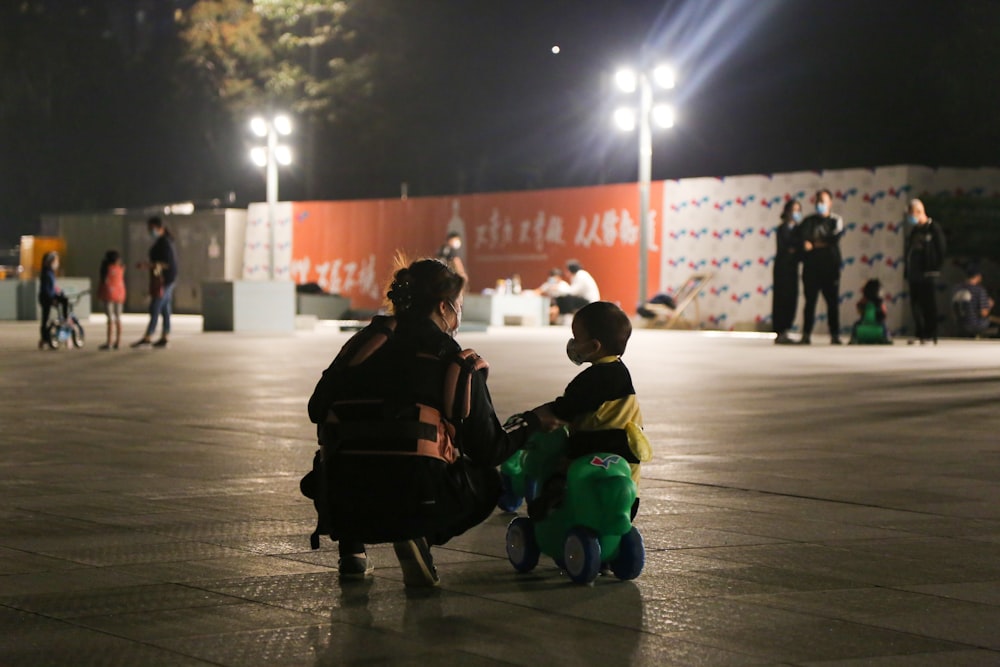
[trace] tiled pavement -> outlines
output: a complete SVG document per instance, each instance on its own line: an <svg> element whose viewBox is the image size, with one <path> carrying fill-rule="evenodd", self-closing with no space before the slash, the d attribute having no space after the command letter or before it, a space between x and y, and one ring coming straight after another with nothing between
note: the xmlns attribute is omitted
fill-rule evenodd
<svg viewBox="0 0 1000 667"><path fill-rule="evenodd" d="M87 349L37 353L33 324L0 322L0 665L625 665L1000 665L1000 346L991 342L943 341L938 347L784 348L753 337L638 331L627 353L657 458L645 467L640 527L648 550L646 570L634 583L601 578L593 587L573 586L547 561L530 575L516 575L502 555L506 515L499 514L434 553L443 581L437 593L413 595L405 591L390 547L372 547L377 573L372 583L340 586L335 575L336 549L308 550L314 513L296 487L312 456L314 437L304 407L313 385L346 336L326 327L282 336L201 334L197 320L181 319L170 350L98 352L95 345L103 324L95 317ZM562 355L567 329L499 330L459 337L491 361L490 387L502 417L555 396L577 370ZM137 338L142 320L131 318L127 326Z"/></svg>

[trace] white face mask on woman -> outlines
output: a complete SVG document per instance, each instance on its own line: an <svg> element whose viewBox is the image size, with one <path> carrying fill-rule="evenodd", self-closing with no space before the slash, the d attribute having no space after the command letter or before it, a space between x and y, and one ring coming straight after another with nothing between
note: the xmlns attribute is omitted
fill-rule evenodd
<svg viewBox="0 0 1000 667"><path fill-rule="evenodd" d="M455 324L453 329L447 332L453 337L456 336L461 325L462 317L462 311L461 307L457 307L452 301L448 301L449 306L451 307L455 314L456 318Z"/></svg>

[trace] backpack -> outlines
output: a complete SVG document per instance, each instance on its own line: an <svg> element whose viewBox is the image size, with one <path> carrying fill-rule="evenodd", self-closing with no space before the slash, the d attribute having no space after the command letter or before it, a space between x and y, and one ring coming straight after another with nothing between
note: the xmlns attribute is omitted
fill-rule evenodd
<svg viewBox="0 0 1000 667"><path fill-rule="evenodd" d="M440 407L401 396L337 399L330 405L325 421L318 426L319 449L314 456L313 469L300 482L301 493L313 500L318 517L316 529L309 538L312 549L318 549L320 535L327 534L334 540L343 535L368 543L395 541L428 535L454 505L455 496L466 483L458 428L471 411L471 380L476 371L488 372L488 363L473 350L466 349L446 359L418 352L417 357L445 362ZM376 318L372 325L345 346L343 362L346 369L362 367L394 335L396 322L391 318ZM337 495L337 503L330 502Z"/></svg>

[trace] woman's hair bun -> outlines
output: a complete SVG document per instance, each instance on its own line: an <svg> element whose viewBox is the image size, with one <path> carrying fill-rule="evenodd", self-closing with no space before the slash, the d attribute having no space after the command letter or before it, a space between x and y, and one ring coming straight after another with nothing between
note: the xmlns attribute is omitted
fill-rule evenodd
<svg viewBox="0 0 1000 667"><path fill-rule="evenodd" d="M390 286L387 296L393 305L394 312L398 314L407 311L413 304L414 297L413 292L413 288L408 269L399 270Z"/></svg>

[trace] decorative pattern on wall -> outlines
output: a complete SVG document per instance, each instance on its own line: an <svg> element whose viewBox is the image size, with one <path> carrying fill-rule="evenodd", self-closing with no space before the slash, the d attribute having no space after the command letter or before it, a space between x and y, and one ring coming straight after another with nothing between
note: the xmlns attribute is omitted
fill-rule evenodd
<svg viewBox="0 0 1000 667"><path fill-rule="evenodd" d="M999 169L930 169L922 167L895 166L878 168L678 180L667 182L664 189L664 247L663 284L667 290L678 288L692 272L708 270L716 274L710 288L701 294L702 328L770 330L772 269L775 253L774 231L784 202L793 198L801 201L805 216L815 211L815 191L824 187L833 193L833 211L844 218L846 231L841 242L843 265L840 289L840 317L842 332L846 332L857 318L856 305L863 284L872 277L881 281L888 306L888 324L895 333L905 333L909 307L903 268L905 235L909 232L903 217L909 200L924 193L987 196L996 196L1000 177ZM817 309L817 332L825 332L827 317L822 299ZM801 329L802 294L794 329Z"/></svg>
<svg viewBox="0 0 1000 667"><path fill-rule="evenodd" d="M264 203L252 203L247 209L247 225L244 249L243 280L265 280L270 278L271 251L271 239L268 205ZM276 245L274 278L280 280L289 280L293 239L291 220L293 207L291 202L280 202L275 205L276 224L274 241Z"/></svg>

